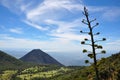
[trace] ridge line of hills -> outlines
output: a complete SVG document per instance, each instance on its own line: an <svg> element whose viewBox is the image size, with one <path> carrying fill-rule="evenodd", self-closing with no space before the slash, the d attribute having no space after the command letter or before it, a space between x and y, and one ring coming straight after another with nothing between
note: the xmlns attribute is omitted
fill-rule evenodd
<svg viewBox="0 0 120 80"><path fill-rule="evenodd" d="M20 68L20 66L30 66L31 64L34 65L34 64L37 65L35 64L44 65L51 65L49 64L54 65L64 66L62 64L52 57L46 53L39 49L35 49L29 52L25 55L19 59L17 59L14 57L0 50L0 69L4 69L8 68L9 69L13 69ZM100 64L102 64L106 65L107 63L111 64L111 63L115 65L118 64L120 64L120 62L118 62L120 59L120 52L115 54L114 54L106 58L102 58L100 61L99 59L98 63L101 67L102 65Z"/></svg>
<svg viewBox="0 0 120 80"><path fill-rule="evenodd" d="M29 52L25 55L19 59L16 58L10 55L5 52L0 50L0 70L13 69L20 69L21 67L25 67L23 68L35 65L54 65L63 66L63 64L62 64L52 57L46 53L39 49L35 49Z"/></svg>

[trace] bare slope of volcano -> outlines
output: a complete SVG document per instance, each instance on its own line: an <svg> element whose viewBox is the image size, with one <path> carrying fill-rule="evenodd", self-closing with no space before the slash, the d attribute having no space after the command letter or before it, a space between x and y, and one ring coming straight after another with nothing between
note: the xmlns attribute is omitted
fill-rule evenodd
<svg viewBox="0 0 120 80"><path fill-rule="evenodd" d="M61 63L60 63L52 57L46 53L39 49L35 49L31 51L19 59L26 62L29 62L42 64L49 64L62 65Z"/></svg>

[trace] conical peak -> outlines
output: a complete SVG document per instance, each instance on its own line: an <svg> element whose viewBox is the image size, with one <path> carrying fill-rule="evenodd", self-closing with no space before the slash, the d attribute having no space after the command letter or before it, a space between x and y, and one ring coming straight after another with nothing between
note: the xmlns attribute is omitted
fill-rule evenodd
<svg viewBox="0 0 120 80"><path fill-rule="evenodd" d="M41 51L41 49L34 49L31 51Z"/></svg>
<svg viewBox="0 0 120 80"><path fill-rule="evenodd" d="M32 62L42 64L50 64L63 65L60 63L48 54L45 52L39 49L34 49L27 54L20 59L27 62Z"/></svg>
<svg viewBox="0 0 120 80"><path fill-rule="evenodd" d="M40 49L34 49L30 52L44 52Z"/></svg>

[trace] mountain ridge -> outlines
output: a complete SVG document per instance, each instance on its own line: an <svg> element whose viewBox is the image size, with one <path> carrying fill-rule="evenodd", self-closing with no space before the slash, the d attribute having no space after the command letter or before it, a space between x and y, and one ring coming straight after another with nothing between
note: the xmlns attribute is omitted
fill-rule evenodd
<svg viewBox="0 0 120 80"><path fill-rule="evenodd" d="M23 65L23 62L21 60L17 59L14 57L8 54L7 53L0 50L0 69L10 69L14 67L15 68L16 67L20 67L18 66Z"/></svg>
<svg viewBox="0 0 120 80"><path fill-rule="evenodd" d="M20 60L27 62L37 63L42 64L51 64L58 65L62 65L62 64L52 57L46 53L39 49L33 49L33 50L27 53L27 54L20 58Z"/></svg>

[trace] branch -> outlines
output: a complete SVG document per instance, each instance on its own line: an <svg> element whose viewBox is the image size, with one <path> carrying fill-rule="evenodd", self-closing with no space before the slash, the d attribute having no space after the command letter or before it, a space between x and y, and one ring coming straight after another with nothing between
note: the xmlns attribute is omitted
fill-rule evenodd
<svg viewBox="0 0 120 80"><path fill-rule="evenodd" d="M83 21L81 22L85 24L88 25L88 23Z"/></svg>
<svg viewBox="0 0 120 80"><path fill-rule="evenodd" d="M99 35L101 33L99 32L98 32L93 35Z"/></svg>
<svg viewBox="0 0 120 80"><path fill-rule="evenodd" d="M84 15L88 15L86 16L90 15L88 13L88 9L87 11L86 7L84 7Z"/></svg>
<svg viewBox="0 0 120 80"><path fill-rule="evenodd" d="M84 45L88 45L92 46L92 44L85 43Z"/></svg>
<svg viewBox="0 0 120 80"><path fill-rule="evenodd" d="M88 34L90 32L83 32L81 29L80 33L83 33Z"/></svg>
<svg viewBox="0 0 120 80"><path fill-rule="evenodd" d="M92 25L92 29L100 24L98 23L96 23L93 27Z"/></svg>
<svg viewBox="0 0 120 80"><path fill-rule="evenodd" d="M96 21L96 17L95 19L90 21L90 23Z"/></svg>
<svg viewBox="0 0 120 80"><path fill-rule="evenodd" d="M81 12L83 13L84 16L85 14L85 12Z"/></svg>
<svg viewBox="0 0 120 80"><path fill-rule="evenodd" d="M88 25L87 21L84 19L83 18L82 23L83 23L87 25Z"/></svg>
<svg viewBox="0 0 120 80"><path fill-rule="evenodd" d="M107 51L103 50L100 52L96 54L105 54L106 52Z"/></svg>
<svg viewBox="0 0 120 80"><path fill-rule="evenodd" d="M86 38L84 38L84 41L92 41Z"/></svg>
<svg viewBox="0 0 120 80"><path fill-rule="evenodd" d="M81 41L81 44L85 45L89 45L92 46L92 44L86 43L84 42L86 41Z"/></svg>
<svg viewBox="0 0 120 80"><path fill-rule="evenodd" d="M94 43L102 41L105 41L107 39L105 38L101 39L103 40L98 40L94 41Z"/></svg>
<svg viewBox="0 0 120 80"><path fill-rule="evenodd" d="M99 42L104 40L97 40L95 41L94 42L94 43Z"/></svg>
<svg viewBox="0 0 120 80"><path fill-rule="evenodd" d="M100 49L104 48L100 45L95 46L96 48L94 49Z"/></svg>

